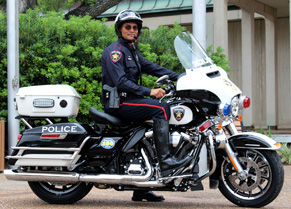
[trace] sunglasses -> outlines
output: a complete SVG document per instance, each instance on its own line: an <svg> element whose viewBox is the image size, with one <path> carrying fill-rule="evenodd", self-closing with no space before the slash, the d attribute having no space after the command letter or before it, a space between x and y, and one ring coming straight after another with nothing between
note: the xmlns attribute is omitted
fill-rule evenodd
<svg viewBox="0 0 291 209"><path fill-rule="evenodd" d="M125 24L124 28L129 31L129 30L134 29L132 30L137 31L138 29L139 28L135 25L136 26L126 25Z"/></svg>

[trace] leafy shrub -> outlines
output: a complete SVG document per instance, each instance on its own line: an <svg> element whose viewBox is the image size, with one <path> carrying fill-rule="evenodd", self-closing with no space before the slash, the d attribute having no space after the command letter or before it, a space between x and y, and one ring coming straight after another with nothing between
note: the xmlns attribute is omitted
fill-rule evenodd
<svg viewBox="0 0 291 209"><path fill-rule="evenodd" d="M178 23L175 23L172 29L166 26L160 26L155 30L149 31L148 29L144 29L141 36L139 45L139 50L145 58L162 66L172 70L178 73L184 72L184 68L180 63L175 51L174 46L174 40L181 32L185 31L185 27L180 26Z"/></svg>
<svg viewBox="0 0 291 209"><path fill-rule="evenodd" d="M72 17L66 21L61 14L54 12L49 12L44 15L39 15L39 10L35 10L28 10L26 14L19 14L19 44L20 86L42 85L49 84L69 84L75 88L82 98L80 104L77 120L81 122L88 122L92 121L89 116L89 109L92 105L101 111L103 108L100 102L101 88L101 57L103 50L118 38L115 34L114 27L110 27L104 24L105 20L92 20L90 16L82 17ZM151 61L178 72L183 68L179 63L173 47L174 37L185 29L180 26L176 23L173 29L163 26L154 31L144 30L141 41L138 45L139 50L143 56ZM6 15L0 11L0 48L1 52L0 57L0 119L6 120L7 116L7 38ZM155 84L155 78L144 75L144 85L152 89Z"/></svg>
<svg viewBox="0 0 291 209"><path fill-rule="evenodd" d="M90 16L80 17L72 17L67 21L62 14L54 12L48 12L40 16L39 9L34 10L28 10L26 14L19 14L19 48L20 86L42 85L49 84L69 84L75 88L82 98L80 104L78 117L75 120L86 123L91 121L88 110L92 106L100 110L104 109L100 103L101 87L101 56L104 49L112 43L117 40L113 26L108 26L103 23L107 20L92 20ZM179 73L185 72L179 61L175 51L173 43L176 36L186 29L175 22L174 27L161 26L155 30L144 29L137 45L139 51L146 59ZM7 25L7 19L4 13L0 11L0 109L0 119L7 120ZM143 75L143 84L147 87L151 88L155 87L156 78L149 75ZM221 60L225 63L221 50L215 57L220 57L217 61Z"/></svg>
<svg viewBox="0 0 291 209"><path fill-rule="evenodd" d="M218 47L215 52L212 45L206 49L206 51L208 55L213 61L215 64L223 69L227 72L228 72L232 69L229 68L229 62L226 58L226 55L222 52L224 51L222 47Z"/></svg>
<svg viewBox="0 0 291 209"><path fill-rule="evenodd" d="M0 60L0 120L2 120L6 118L8 113L7 108L7 98L8 94L7 89L7 37L7 20L6 15L2 12L0 12Z"/></svg>
<svg viewBox="0 0 291 209"><path fill-rule="evenodd" d="M60 14L52 12L40 17L38 10L29 10L26 14L19 14L19 46L20 52L19 56L20 74L20 86L42 85L49 84L68 84L74 87L81 96L81 100L79 114L77 120L87 122L89 118L88 115L88 110L90 106L94 106L99 109L103 109L100 103L101 85L101 65L100 60L103 49L117 39L114 32L113 28L105 25L103 21L93 20L88 16L82 18L78 17L73 17L67 21ZM0 95L0 113L1 119L7 118L7 61L6 18L5 14L0 13L1 29L0 48L1 52L0 59L1 76Z"/></svg>

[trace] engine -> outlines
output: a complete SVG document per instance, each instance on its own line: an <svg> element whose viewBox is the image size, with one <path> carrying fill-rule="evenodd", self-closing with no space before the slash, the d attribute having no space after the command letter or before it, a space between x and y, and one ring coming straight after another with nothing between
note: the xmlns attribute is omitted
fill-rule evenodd
<svg viewBox="0 0 291 209"><path fill-rule="evenodd" d="M136 151L131 150L125 154L122 158L122 164L120 164L120 170L123 171L124 174L135 175L144 175L146 172L146 168L144 160L140 153Z"/></svg>
<svg viewBox="0 0 291 209"><path fill-rule="evenodd" d="M172 131L169 138L171 146L171 150L170 152L178 157L182 158L183 157L187 154L187 150L191 148L192 149L197 143L199 139L199 136L191 132ZM143 175L147 172L147 168L145 164L145 161L140 152L133 149L131 150L130 150L122 156L121 155L119 167L121 174L136 175ZM146 132L146 137L151 139L152 141L153 139L153 132L151 131L147 133Z"/></svg>
<svg viewBox="0 0 291 209"><path fill-rule="evenodd" d="M199 140L199 135L195 134L191 132L183 133L185 132L182 132L174 131L170 133L170 142L173 148L177 147L178 145L184 141L185 142L191 143L192 145L196 145L198 140Z"/></svg>

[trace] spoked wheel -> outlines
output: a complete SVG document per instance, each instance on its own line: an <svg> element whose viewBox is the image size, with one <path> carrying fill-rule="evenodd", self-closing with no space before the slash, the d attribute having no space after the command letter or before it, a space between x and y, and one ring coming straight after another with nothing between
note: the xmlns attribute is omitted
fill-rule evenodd
<svg viewBox="0 0 291 209"><path fill-rule="evenodd" d="M93 184L87 184L82 182L74 183L67 183L45 182L28 182L30 187L35 194L41 199L51 204L71 204L76 202L80 200L88 194L92 188Z"/></svg>
<svg viewBox="0 0 291 209"><path fill-rule="evenodd" d="M283 185L284 177L284 173L283 166L280 159L278 155L275 151L257 150L250 150L247 149L243 150L238 150L238 159L241 165L246 173L247 178L244 180L240 180L237 174L232 165L229 161L228 158L223 161L221 165L221 178L219 184L219 188L223 195L229 200L235 204L246 207L261 207L266 205L273 201L279 194Z"/></svg>

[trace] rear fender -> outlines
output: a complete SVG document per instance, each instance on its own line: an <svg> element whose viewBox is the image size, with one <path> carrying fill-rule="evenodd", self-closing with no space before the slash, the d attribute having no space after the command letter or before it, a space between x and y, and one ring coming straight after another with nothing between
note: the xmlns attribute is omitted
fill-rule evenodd
<svg viewBox="0 0 291 209"><path fill-rule="evenodd" d="M281 146L277 142L270 138L265 135L257 133L251 132L244 132L229 137L228 140L232 146L233 148L238 149L236 148L243 149L252 149L271 150L276 150L280 149Z"/></svg>

